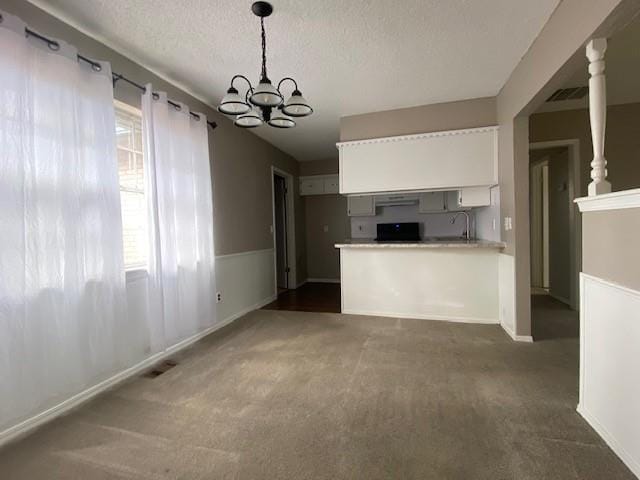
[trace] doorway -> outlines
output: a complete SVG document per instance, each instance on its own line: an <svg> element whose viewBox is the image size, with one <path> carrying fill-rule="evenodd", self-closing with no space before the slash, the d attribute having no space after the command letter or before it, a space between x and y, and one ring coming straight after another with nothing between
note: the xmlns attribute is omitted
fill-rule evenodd
<svg viewBox="0 0 640 480"><path fill-rule="evenodd" d="M271 170L273 219L272 230L274 246L274 294L277 295L287 290L296 288L296 267L295 236L293 176L272 166Z"/></svg>
<svg viewBox="0 0 640 480"><path fill-rule="evenodd" d="M532 294L549 294L549 205L549 155L543 150L539 150L544 154L537 159L533 151L530 165L530 224L531 245L530 249L531 261L531 284Z"/></svg>
<svg viewBox="0 0 640 480"><path fill-rule="evenodd" d="M569 149L565 146L531 150L530 155L530 204L531 280L532 294L546 294L567 305L572 306L572 288L575 283L572 258L574 253L570 213L573 203L571 183Z"/></svg>
<svg viewBox="0 0 640 480"><path fill-rule="evenodd" d="M579 273L581 269L581 223L574 199L580 197L580 170L579 143L577 139L531 143L530 148L530 233L531 289L533 294L545 294L565 304L573 310L577 310L579 305Z"/></svg>
<svg viewBox="0 0 640 480"><path fill-rule="evenodd" d="M274 197L275 237L276 275L276 282L278 293L289 288L288 275L289 268L288 264L287 245L287 194L286 179L278 174L274 174L273 179Z"/></svg>
<svg viewBox="0 0 640 480"><path fill-rule="evenodd" d="M530 203L530 259L532 322L532 333L535 340L570 337L577 338L579 328L576 311L577 303L578 274L580 266L579 230L576 224L578 220L573 201L576 197L576 186L579 172L573 168L578 166L573 144L539 144L531 146L529 167Z"/></svg>

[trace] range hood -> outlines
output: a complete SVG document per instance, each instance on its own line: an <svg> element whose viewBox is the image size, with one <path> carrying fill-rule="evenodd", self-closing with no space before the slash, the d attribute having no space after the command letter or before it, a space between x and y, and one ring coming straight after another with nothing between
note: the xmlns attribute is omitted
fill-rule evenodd
<svg viewBox="0 0 640 480"><path fill-rule="evenodd" d="M389 195L381 195L375 197L375 205L383 207L386 206L399 206L414 205L418 203L419 199L418 194L391 194Z"/></svg>

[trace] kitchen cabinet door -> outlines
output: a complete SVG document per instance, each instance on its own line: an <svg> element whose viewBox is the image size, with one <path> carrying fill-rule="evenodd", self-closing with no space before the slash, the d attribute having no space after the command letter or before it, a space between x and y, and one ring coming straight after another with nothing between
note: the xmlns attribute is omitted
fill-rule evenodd
<svg viewBox="0 0 640 480"><path fill-rule="evenodd" d="M489 206L491 203L491 193L489 187L474 187L470 188L464 188L459 191L458 200L458 205L463 208L479 207L484 206Z"/></svg>
<svg viewBox="0 0 640 480"><path fill-rule="evenodd" d="M439 191L434 192L425 192L420 194L419 201L419 213L427 213L442 212L446 210L445 199L445 192Z"/></svg>
<svg viewBox="0 0 640 480"><path fill-rule="evenodd" d="M304 177L300 179L300 195L304 196L307 195L319 195L324 193L324 177Z"/></svg>
<svg viewBox="0 0 640 480"><path fill-rule="evenodd" d="M349 196L348 199L348 216L375 216L375 204L373 196Z"/></svg>
<svg viewBox="0 0 640 480"><path fill-rule="evenodd" d="M339 185L338 174L333 176L327 177L324 178L324 194L337 194L339 191Z"/></svg>

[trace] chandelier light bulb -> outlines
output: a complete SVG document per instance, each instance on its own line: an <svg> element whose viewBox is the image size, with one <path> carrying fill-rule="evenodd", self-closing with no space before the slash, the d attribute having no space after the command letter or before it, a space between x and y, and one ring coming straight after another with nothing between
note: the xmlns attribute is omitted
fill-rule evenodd
<svg viewBox="0 0 640 480"><path fill-rule="evenodd" d="M230 87L220 103L218 109L221 113L229 115L239 115L247 113L251 110L251 106L244 101L240 96L237 89Z"/></svg>
<svg viewBox="0 0 640 480"><path fill-rule="evenodd" d="M296 126L296 122L289 116L285 114L281 110L276 113L272 117L268 122L269 125L273 127L285 129L288 128L292 128Z"/></svg>
<svg viewBox="0 0 640 480"><path fill-rule="evenodd" d="M253 128L261 126L264 122L261 116L255 109L251 109L249 112L238 116L235 121L234 124L239 127L244 128Z"/></svg>
<svg viewBox="0 0 640 480"><path fill-rule="evenodd" d="M287 101L283 109L284 113L292 117L302 117L310 115L314 111L311 107L300 91L296 89L293 92L291 96Z"/></svg>
<svg viewBox="0 0 640 480"><path fill-rule="evenodd" d="M256 88L254 92L249 99L252 104L263 107L277 107L282 103L283 99L280 93L271 83L269 79L263 78Z"/></svg>

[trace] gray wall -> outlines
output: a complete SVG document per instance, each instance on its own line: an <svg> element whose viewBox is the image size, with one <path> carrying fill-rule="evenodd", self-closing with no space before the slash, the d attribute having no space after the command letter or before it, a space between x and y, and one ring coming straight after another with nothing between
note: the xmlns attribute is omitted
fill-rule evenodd
<svg viewBox="0 0 640 480"><path fill-rule="evenodd" d="M618 284L635 290L640 291L640 249L638 249L638 240L640 236L640 208L630 208L626 209L586 212L582 213L583 221L583 272Z"/></svg>
<svg viewBox="0 0 640 480"><path fill-rule="evenodd" d="M186 103L192 110L204 113L209 119L218 122L218 128L214 131L209 130L209 143L212 166L213 188L215 254L220 255L273 248L273 238L269 230L272 222L271 164L298 177L298 162L292 157L247 131L234 127L232 122L208 106L176 87L161 79L136 63L23 0L3 0L0 8L21 18L32 28L44 34L62 39L76 46L80 52L89 57L109 61L114 72L118 72L142 84L152 82L155 90L167 91L169 98ZM306 278L306 259L304 227L304 208L297 191L298 182L296 178L296 247L298 260L297 273L299 281ZM121 83L115 88L114 94L117 99L135 106L140 106L140 91Z"/></svg>
<svg viewBox="0 0 640 480"><path fill-rule="evenodd" d="M421 106L342 117L340 121L340 140L345 141L422 133L429 132L481 127L497 124L496 107L496 98L479 98L468 100Z"/></svg>
<svg viewBox="0 0 640 480"><path fill-rule="evenodd" d="M347 213L347 199L339 194L329 195L305 196L304 201L306 221L307 266L308 278L333 279L340 279L339 251L334 247L335 243L341 242L350 236L350 222ZM330 159L300 163L300 175L338 174L338 158ZM328 231L324 231L325 225Z"/></svg>
<svg viewBox="0 0 640 480"><path fill-rule="evenodd" d="M313 161L308 161L300 162L300 176L321 175L337 174L339 171L339 163L337 155L335 158L331 158Z"/></svg>
<svg viewBox="0 0 640 480"><path fill-rule="evenodd" d="M640 102L631 104L608 106L607 111L607 119L605 153L608 163L608 179L611 183L613 192L638 187L640 183ZM529 142L537 142L572 139L579 139L580 159L581 192L586 196L587 186L590 181L590 166L593 156L589 118L589 113L587 109L572 110L544 113L531 115L529 121Z"/></svg>

